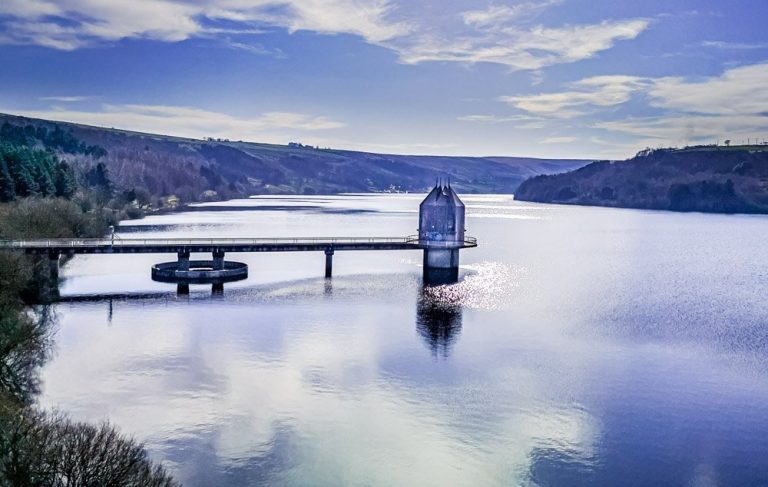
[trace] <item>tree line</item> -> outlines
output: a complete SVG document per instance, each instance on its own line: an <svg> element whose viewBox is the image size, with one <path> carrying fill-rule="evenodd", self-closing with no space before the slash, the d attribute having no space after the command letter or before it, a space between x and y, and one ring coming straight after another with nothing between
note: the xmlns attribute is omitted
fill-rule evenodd
<svg viewBox="0 0 768 487"><path fill-rule="evenodd" d="M20 197L37 196L52 196L70 198L75 192L77 188L77 183L74 171L67 163L58 160L55 155L47 151L33 149L29 147L3 142L0 145L0 202L13 201Z"/></svg>
<svg viewBox="0 0 768 487"><path fill-rule="evenodd" d="M88 145L78 139L71 133L64 130L59 126L49 129L44 126L35 126L30 124L25 126L13 125L5 121L0 128L0 140L13 145L33 147L39 145L50 150L60 151L69 154L79 154L88 155L99 158L107 155L107 150L97 145Z"/></svg>
<svg viewBox="0 0 768 487"><path fill-rule="evenodd" d="M35 406L35 399L40 391L39 369L50 356L56 318L49 305L40 305L50 298L46 292L53 284L48 269L47 257L31 256L9 251L0 251L0 485L110 485L173 486L177 484L163 468L150 460L144 446L107 423L93 424L71 420L63 414L47 412ZM0 239L101 237L121 217L132 216L130 210L140 211L131 204L137 197L136 191L116 191L104 163L91 160L104 156L106 151L82 143L64 131L22 127L11 128L5 123L0 132ZM77 172L58 156L67 152L83 155L92 161Z"/></svg>
<svg viewBox="0 0 768 487"><path fill-rule="evenodd" d="M31 196L71 198L78 189L79 183L75 170L65 161L58 158L57 153L85 155L95 160L107 156L107 151L100 146L85 144L70 133L57 126L52 129L34 125L18 126L5 122L0 127L0 202L7 202ZM82 184L96 188L101 191L111 191L112 187L104 165L99 164L85 171Z"/></svg>

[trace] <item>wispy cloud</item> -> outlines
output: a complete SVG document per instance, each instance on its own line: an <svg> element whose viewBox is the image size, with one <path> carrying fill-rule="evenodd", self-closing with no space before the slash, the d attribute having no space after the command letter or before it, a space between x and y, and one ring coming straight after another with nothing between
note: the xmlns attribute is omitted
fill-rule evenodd
<svg viewBox="0 0 768 487"><path fill-rule="evenodd" d="M277 48L269 48L261 44L240 42L229 39L225 39L225 45L230 48L242 50L249 52L256 55L270 56L275 58L282 59L286 58L285 52Z"/></svg>
<svg viewBox="0 0 768 487"><path fill-rule="evenodd" d="M27 117L57 120L108 127L114 127L143 132L175 135L196 138L212 137L284 143L294 135L340 128L347 124L325 117L289 112L266 112L251 118L236 117L232 115L189 107L137 105L115 105L105 104L97 111L59 109L30 111L2 110Z"/></svg>
<svg viewBox="0 0 768 487"><path fill-rule="evenodd" d="M169 42L177 42L196 37L231 36L257 30L253 27L268 26L283 28L290 32L305 30L326 34L355 34L367 42L395 51L403 63L414 64L431 61L502 64L516 70L534 70L553 65L583 60L612 47L619 41L633 39L649 26L647 19L609 20L593 24L552 26L528 25L537 14L563 0L530 1L512 6L491 6L486 9L445 13L445 25L421 14L413 2L386 0L198 0L192 3L167 0L113 0L102 2L90 0L4 0L0 5L0 44L34 44L62 50L72 50L125 39L138 38ZM229 46L260 54L269 54L270 48L234 40ZM221 21L231 24L232 28L223 28Z"/></svg>
<svg viewBox="0 0 768 487"><path fill-rule="evenodd" d="M630 100L633 93L644 89L648 81L642 78L629 76L600 76L583 79L570 85L572 89L568 91L527 95L502 96L501 100L521 110L538 115L559 118L570 118L585 114L584 108L588 106L608 107L622 104Z"/></svg>
<svg viewBox="0 0 768 487"><path fill-rule="evenodd" d="M747 116L741 115L720 116L714 115L678 115L672 116L633 118L616 121L597 122L594 127L614 132L619 132L639 137L646 141L646 145L653 146L660 146L679 145L704 142L713 142L717 140L746 138L750 137L754 139L767 138L765 128L768 121L767 117L756 115Z"/></svg>
<svg viewBox="0 0 768 487"><path fill-rule="evenodd" d="M86 101L91 99L94 97L86 96L46 96L44 97L39 97L39 100L44 101L52 101L66 103L76 103Z"/></svg>
<svg viewBox="0 0 768 487"><path fill-rule="evenodd" d="M765 42L761 43L744 43L720 41L703 41L701 44L702 47L714 48L718 49L731 50L747 50L764 49L768 49L768 43Z"/></svg>
<svg viewBox="0 0 768 487"><path fill-rule="evenodd" d="M233 35L242 29L212 29L206 24L212 21L223 20L242 24L257 23L282 27L290 31L309 30L324 33L349 33L359 35L371 42L381 42L408 31L407 25L388 21L386 17L391 7L387 0L205 0L184 3L170 0L115 0L105 1L83 0L4 0L0 5L0 15L11 19L4 22L0 43L11 44L35 44L62 50L70 50L128 38L142 38L170 42L205 36L221 30Z"/></svg>
<svg viewBox="0 0 768 487"><path fill-rule="evenodd" d="M511 25L477 28L477 24L472 24L476 28L465 35L456 37L433 33L399 38L385 44L398 51L403 62L413 64L429 61L472 63L492 63L505 65L514 70L536 70L547 66L584 60L614 46L617 41L633 39L648 27L649 21L642 19L619 21L603 21L602 23L551 28L540 25L528 28Z"/></svg>
<svg viewBox="0 0 768 487"><path fill-rule="evenodd" d="M768 92L763 88L768 77L768 62L729 69L719 76L694 79L679 77L652 78L616 75L591 77L569 84L566 91L501 97L502 101L525 113L508 117L532 116L550 120L550 128L567 128L565 120L580 117L583 128L603 131L621 138L623 147L679 145L729 139L768 138ZM651 111L657 111L658 115L616 119L613 110L631 100L635 96L641 96ZM569 137L549 137L538 143L572 142ZM603 145L616 142L591 138L592 143Z"/></svg>
<svg viewBox="0 0 768 487"><path fill-rule="evenodd" d="M485 9L479 10L466 11L461 14L462 19L466 24L481 27L487 27L495 28L501 27L508 22L514 19L533 16L550 7L556 4L562 3L565 0L545 0L536 2L526 2L511 6L503 5L492 5Z"/></svg>
<svg viewBox="0 0 768 487"><path fill-rule="evenodd" d="M569 144L579 140L577 137L569 136L560 136L556 137L549 137L538 141L539 144Z"/></svg>
<svg viewBox="0 0 768 487"><path fill-rule="evenodd" d="M533 117L521 115L506 116L476 114L474 115L457 116L457 120L466 122L481 123L493 124L515 122L528 122L541 119Z"/></svg>
<svg viewBox="0 0 768 487"><path fill-rule="evenodd" d="M128 0L112 0L108 2L99 2L88 0L6 0L0 4L0 15L10 16L3 26L0 42L10 44L36 44L62 50L71 50L90 45L97 41L114 41L119 39L140 37L166 41L177 41L185 39L202 31L202 26L194 19L199 10L192 6L164 0L151 0L139 2Z"/></svg>
<svg viewBox="0 0 768 487"><path fill-rule="evenodd" d="M681 77L667 77L654 80L649 92L653 99L653 106L693 113L733 115L768 113L768 92L765 88L765 84L768 79L768 62L734 68L726 71L720 76L694 81L689 81Z"/></svg>
<svg viewBox="0 0 768 487"><path fill-rule="evenodd" d="M643 93L649 97L651 106L671 111L693 114L746 115L768 113L768 92L763 88L768 75L768 62L729 69L720 76L690 81L683 77L646 78L620 75L591 77L569 84L571 90L530 95L520 95L502 96L501 100L523 111L541 116L568 118L585 114L585 107L610 107L626 103L635 93Z"/></svg>
<svg viewBox="0 0 768 487"><path fill-rule="evenodd" d="M751 138L768 137L768 94L764 88L765 82L768 77L768 63L764 63L734 68L726 71L720 76L691 81L681 77L668 77L656 79L647 87L652 106L664 110L665 114L658 117L603 122L596 124L598 128L667 141L683 142L732 138Z"/></svg>

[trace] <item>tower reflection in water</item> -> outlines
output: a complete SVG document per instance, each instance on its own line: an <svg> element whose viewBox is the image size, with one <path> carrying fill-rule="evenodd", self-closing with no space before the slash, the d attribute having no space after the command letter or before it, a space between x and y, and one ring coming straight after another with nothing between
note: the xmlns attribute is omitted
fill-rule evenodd
<svg viewBox="0 0 768 487"><path fill-rule="evenodd" d="M460 304L450 302L440 293L435 291L441 287L423 286L420 291L417 301L416 322L417 330L435 358L447 358L460 334L462 325L462 309Z"/></svg>

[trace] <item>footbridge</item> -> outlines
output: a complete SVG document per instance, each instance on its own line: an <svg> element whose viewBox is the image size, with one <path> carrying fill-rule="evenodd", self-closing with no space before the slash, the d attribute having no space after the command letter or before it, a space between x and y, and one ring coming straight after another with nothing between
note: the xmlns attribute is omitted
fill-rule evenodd
<svg viewBox="0 0 768 487"><path fill-rule="evenodd" d="M226 253L265 252L323 252L325 256L325 277L331 278L333 257L337 251L366 251L423 250L424 281L428 283L455 282L458 278L459 250L477 246L476 238L465 236L465 206L450 185L438 182L419 206L419 234L405 237L328 237L254 238L160 238L144 239L116 238L76 239L14 240L0 241L0 250L15 250L49 257L51 282L58 283L59 263L62 255L89 254L176 253L176 261L156 264L152 269L152 279L183 284L209 282L219 286L228 281L247 278L247 264L225 261ZM191 253L211 253L212 260L190 260Z"/></svg>
<svg viewBox="0 0 768 487"><path fill-rule="evenodd" d="M167 263L157 265L158 273L172 269L179 278L188 277L194 282L194 277L203 275L192 273L196 262L208 270L207 277L224 276L232 266L225 259L226 253L279 252L323 252L325 256L325 277L331 277L333 257L337 251L363 251L426 250L433 249L455 250L478 246L474 237L466 237L462 240L425 241L417 236L401 237L307 237L285 238L165 238L138 239L120 238L17 240L0 240L0 250L16 250L31 254L49 256L52 277L57 280L60 257L78 254L132 254L137 253L176 254L177 259L173 267ZM210 253L212 257L210 261L190 261L191 253Z"/></svg>
<svg viewBox="0 0 768 487"><path fill-rule="evenodd" d="M419 235L404 237L307 237L285 238L174 238L167 239L159 238L144 239L113 238L21 240L0 240L0 249L21 250L33 254L59 253L63 254L142 253L236 252L274 252L343 250L410 250L434 247L437 241L421 242ZM476 239L468 236L462 241L440 241L440 246L446 248L464 248L477 246Z"/></svg>

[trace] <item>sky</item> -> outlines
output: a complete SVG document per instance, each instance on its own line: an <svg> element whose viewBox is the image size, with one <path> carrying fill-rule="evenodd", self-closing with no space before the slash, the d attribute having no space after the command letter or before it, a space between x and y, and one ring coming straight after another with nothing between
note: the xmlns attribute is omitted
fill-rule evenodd
<svg viewBox="0 0 768 487"><path fill-rule="evenodd" d="M645 148L768 140L768 0L550 0L496 1L423 0L1 0L0 5L0 112L162 134L285 144L292 141L332 148L408 154L624 159Z"/></svg>

